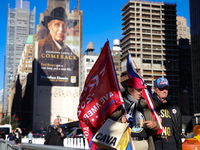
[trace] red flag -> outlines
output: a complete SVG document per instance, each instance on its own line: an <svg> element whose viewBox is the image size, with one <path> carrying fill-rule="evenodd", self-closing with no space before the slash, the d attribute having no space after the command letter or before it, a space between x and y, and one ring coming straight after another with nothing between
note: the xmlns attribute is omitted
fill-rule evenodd
<svg viewBox="0 0 200 150"><path fill-rule="evenodd" d="M152 101L149 93L147 89L145 88L143 88L142 92L142 96L145 100L146 99L148 105L150 109L154 120L158 122L159 126L159 128L156 134L159 134L164 132L162 125L159 118L158 114Z"/></svg>
<svg viewBox="0 0 200 150"><path fill-rule="evenodd" d="M90 149L97 149L96 145L91 141L93 136L98 130L101 126L107 117L121 105L123 104L123 101L121 95L113 62L112 57L110 51L109 42L107 41L104 46L102 51L98 59L91 70L86 79L84 88L80 98L80 103L79 103L77 115L78 115L79 121L83 131L88 141Z"/></svg>

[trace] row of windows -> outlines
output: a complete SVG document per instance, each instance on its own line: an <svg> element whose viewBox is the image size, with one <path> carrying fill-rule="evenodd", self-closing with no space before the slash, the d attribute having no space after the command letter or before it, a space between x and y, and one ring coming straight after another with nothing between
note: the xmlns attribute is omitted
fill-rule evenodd
<svg viewBox="0 0 200 150"><path fill-rule="evenodd" d="M32 70L32 66L31 68L24 68L24 70Z"/></svg>
<svg viewBox="0 0 200 150"><path fill-rule="evenodd" d="M94 62L94 59L90 59L88 58L87 57L86 62Z"/></svg>
<svg viewBox="0 0 200 150"><path fill-rule="evenodd" d="M32 67L32 64L25 64L24 67Z"/></svg>

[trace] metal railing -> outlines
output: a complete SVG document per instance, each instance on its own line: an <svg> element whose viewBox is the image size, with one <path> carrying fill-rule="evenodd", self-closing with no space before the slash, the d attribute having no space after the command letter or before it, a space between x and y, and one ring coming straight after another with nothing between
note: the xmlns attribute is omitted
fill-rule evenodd
<svg viewBox="0 0 200 150"><path fill-rule="evenodd" d="M44 142L44 138L35 138L32 140L33 144L28 144L28 140L27 138L23 138L22 140L22 144L20 145L13 145L8 142L10 141L4 140L0 140L0 150L80 150L82 149L89 150L89 147L87 142L86 139L82 138L65 138L64 141L64 147L61 146L57 146L43 145Z"/></svg>

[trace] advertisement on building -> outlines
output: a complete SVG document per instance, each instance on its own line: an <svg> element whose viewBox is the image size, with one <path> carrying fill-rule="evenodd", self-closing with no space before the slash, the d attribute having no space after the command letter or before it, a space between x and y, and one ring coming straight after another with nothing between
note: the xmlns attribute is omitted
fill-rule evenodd
<svg viewBox="0 0 200 150"><path fill-rule="evenodd" d="M45 34L44 30L40 35L48 35L43 39L38 40L38 66L37 77L38 75L37 85L42 86L70 86L77 87L79 83L79 41L77 41L79 38L79 33L78 29L79 21L77 20L70 19L67 14L65 9L62 7L56 7L49 14L45 14L43 19L40 23L47 29Z"/></svg>
<svg viewBox="0 0 200 150"><path fill-rule="evenodd" d="M53 123L54 119L59 118L61 123L66 123L70 121L74 121L78 120L77 115L77 109L79 101L79 73L81 41L80 35L82 30L80 25L82 14L76 9L69 10L69 0L47 0L47 8L44 12L40 14L39 24L37 26L37 32L35 37L35 41L34 45L35 49L34 58L35 56L34 69L34 85L33 128L34 130L38 130L49 125Z"/></svg>

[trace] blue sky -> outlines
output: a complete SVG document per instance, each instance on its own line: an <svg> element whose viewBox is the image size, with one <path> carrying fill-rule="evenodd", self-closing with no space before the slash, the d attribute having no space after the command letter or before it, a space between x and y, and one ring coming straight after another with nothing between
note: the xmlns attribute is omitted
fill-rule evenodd
<svg viewBox="0 0 200 150"><path fill-rule="evenodd" d="M108 39L110 42L110 47L112 47L114 38L121 39L122 37L121 32L122 34L121 25L122 21L121 20L121 9L128 0L80 0L80 8L83 12L83 51L85 52L87 45L90 41L94 43L94 48L96 53L99 53L101 48ZM1 21L0 26L1 30L0 43L0 65L1 63L0 72L0 90L4 88L4 67L6 48L6 38L7 18L7 14L8 2L11 8L15 8L15 0L1 0L0 5L0 9L2 13L1 16ZM190 26L189 15L189 0L150 0L156 2L162 2L177 3L177 15L185 17L187 20L187 25ZM39 14L43 12L47 7L47 0L27 0L30 1L30 8L32 11L35 5L36 7L36 25L39 21ZM76 6L76 0L70 0L70 6L72 7Z"/></svg>

